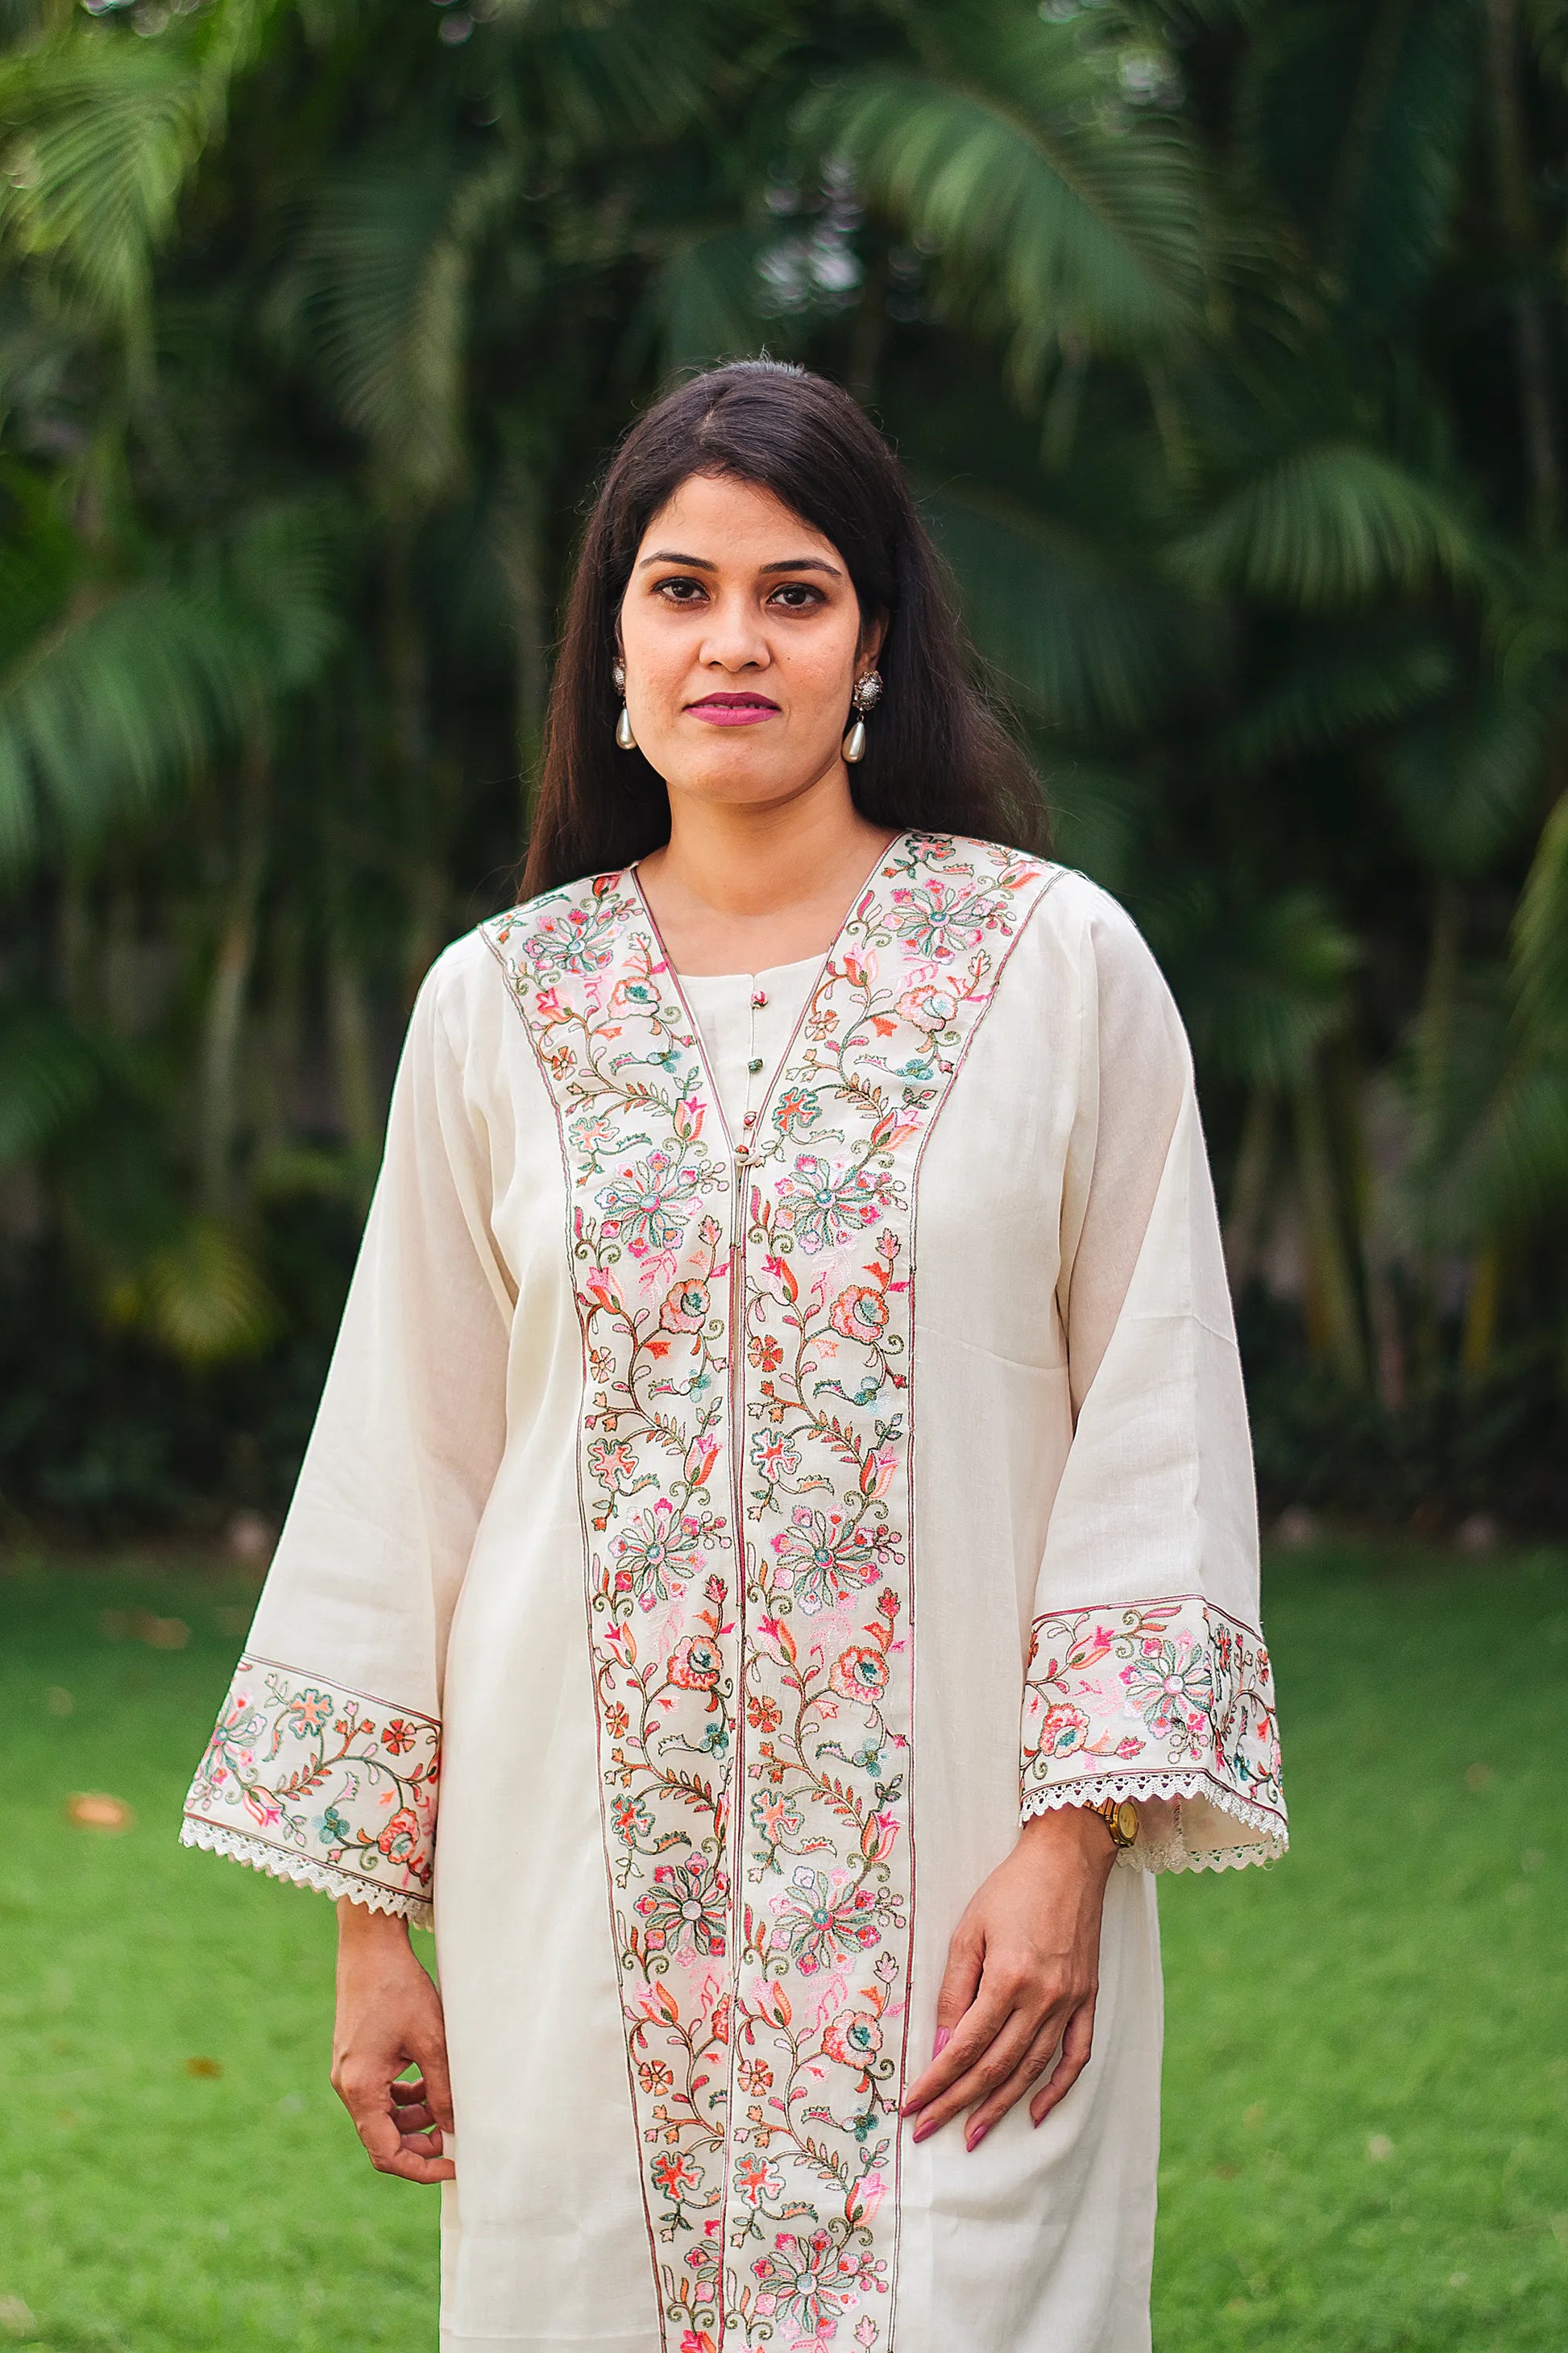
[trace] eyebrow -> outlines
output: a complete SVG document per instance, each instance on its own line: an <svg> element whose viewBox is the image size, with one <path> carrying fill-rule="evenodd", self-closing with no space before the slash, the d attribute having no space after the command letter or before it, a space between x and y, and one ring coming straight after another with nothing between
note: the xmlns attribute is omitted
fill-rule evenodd
<svg viewBox="0 0 1568 2353"><path fill-rule="evenodd" d="M809 570L824 572L836 578L844 576L839 568L825 559L803 556L799 558L783 559L763 565L759 569L767 574ZM710 560L672 550L655 551L640 561L637 568L662 563L679 564L695 569L713 571L719 567Z"/></svg>

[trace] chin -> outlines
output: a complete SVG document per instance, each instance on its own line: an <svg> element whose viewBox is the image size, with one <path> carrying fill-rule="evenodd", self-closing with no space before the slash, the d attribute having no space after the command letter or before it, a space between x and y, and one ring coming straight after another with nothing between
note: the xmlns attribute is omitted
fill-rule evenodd
<svg viewBox="0 0 1568 2353"><path fill-rule="evenodd" d="M697 748L682 745L682 757L663 772L668 786L672 776L678 780L669 788L694 800L735 806L765 805L786 802L826 776L832 769L836 744L827 744L817 760L802 763L797 755L786 764L780 761L776 747L726 742Z"/></svg>

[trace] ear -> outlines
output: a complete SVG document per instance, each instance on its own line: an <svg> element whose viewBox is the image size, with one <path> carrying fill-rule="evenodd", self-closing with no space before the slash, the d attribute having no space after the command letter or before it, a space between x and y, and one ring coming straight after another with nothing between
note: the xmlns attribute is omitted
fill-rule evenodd
<svg viewBox="0 0 1568 2353"><path fill-rule="evenodd" d="M886 638L889 617L885 611L879 611L866 617L863 620L858 649L858 664L875 665Z"/></svg>

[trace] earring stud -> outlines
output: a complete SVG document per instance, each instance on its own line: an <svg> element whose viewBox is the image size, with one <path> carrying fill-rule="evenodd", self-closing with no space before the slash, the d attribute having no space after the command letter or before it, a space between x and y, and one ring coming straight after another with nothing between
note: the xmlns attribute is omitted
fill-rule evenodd
<svg viewBox="0 0 1568 2353"><path fill-rule="evenodd" d="M852 694L852 704L856 716L843 742L842 755L847 764L856 764L863 758L866 747L865 716L874 708L883 691L883 683L874 669L858 681Z"/></svg>
<svg viewBox="0 0 1568 2353"><path fill-rule="evenodd" d="M636 739L633 733L625 699L626 679L626 675L624 663L617 659L612 665L612 679L615 690L623 698L615 730L615 742L621 751L629 751L636 748Z"/></svg>

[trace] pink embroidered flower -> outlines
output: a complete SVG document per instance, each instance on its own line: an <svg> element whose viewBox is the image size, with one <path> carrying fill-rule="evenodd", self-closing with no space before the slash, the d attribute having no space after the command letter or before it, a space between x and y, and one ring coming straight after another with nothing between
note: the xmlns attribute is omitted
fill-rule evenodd
<svg viewBox="0 0 1568 2353"><path fill-rule="evenodd" d="M727 1905L722 1885L712 1867L693 1860L660 1864L654 1873L655 1887L639 1898L635 1908L647 1924L647 1944L650 1951L673 1950L705 1957L722 1956L726 1948Z"/></svg>
<svg viewBox="0 0 1568 2353"><path fill-rule="evenodd" d="M1090 1730L1089 1721L1081 1710L1066 1702L1058 1702L1047 1711L1040 1728L1039 1748L1042 1754L1064 1758L1087 1744Z"/></svg>
<svg viewBox="0 0 1568 2353"><path fill-rule="evenodd" d="M695 1530L689 1520L676 1520L674 1506L668 1498L662 1498L649 1510L637 1514L615 1543L615 1589L617 1594L630 1594L644 1610L670 1599L701 1566L700 1553L692 1539Z"/></svg>
<svg viewBox="0 0 1568 2353"><path fill-rule="evenodd" d="M305 1738L323 1729L331 1720L336 1704L331 1695L315 1688L307 1688L296 1694L284 1711L283 1721L298 1738Z"/></svg>
<svg viewBox="0 0 1568 2353"><path fill-rule="evenodd" d="M376 1846L391 1861L406 1862L412 1857L419 1842L420 1826L417 1816L410 1809L400 1809L388 1821L375 1841Z"/></svg>
<svg viewBox="0 0 1568 2353"><path fill-rule="evenodd" d="M845 1696L874 1702L881 1697L888 1684L888 1663L884 1654L878 1647L854 1646L841 1652L835 1662L829 1678L832 1687Z"/></svg>
<svg viewBox="0 0 1568 2353"><path fill-rule="evenodd" d="M878 1936L875 1891L862 1884L844 1883L842 1877L805 1863L795 1868L788 1887L772 1901L775 1917L774 1949L787 1954L803 1975L813 1975L823 1967L837 1967L858 1951L875 1946Z"/></svg>
<svg viewBox="0 0 1568 2353"><path fill-rule="evenodd" d="M661 1329L686 1332L700 1331L710 1314L710 1298L706 1282L692 1276L678 1282L667 1294L660 1309L659 1321Z"/></svg>
<svg viewBox="0 0 1568 2353"><path fill-rule="evenodd" d="M930 981L919 983L903 992L897 1000L897 1011L906 1021L932 1034L944 1030L956 1018L958 1001L955 992L950 987Z"/></svg>
<svg viewBox="0 0 1568 2353"><path fill-rule="evenodd" d="M839 1512L828 1514L798 1505L792 1515L792 1525L772 1539L779 1583L809 1616L843 1604L854 1591L881 1577L885 1557L897 1557L885 1525L859 1519L848 1523Z"/></svg>
<svg viewBox="0 0 1568 2353"><path fill-rule="evenodd" d="M416 1729L402 1719L395 1719L385 1727L382 1736L384 1748L392 1757L401 1755L415 1746Z"/></svg>
<svg viewBox="0 0 1568 2353"><path fill-rule="evenodd" d="M723 1666L722 1655L717 1643L708 1636L695 1636L681 1644L671 1658L668 1672L670 1681L682 1688L711 1692L720 1681Z"/></svg>
<svg viewBox="0 0 1568 2353"><path fill-rule="evenodd" d="M829 2056L863 2073L868 2063L881 2050L883 2038L880 2024L872 2012L852 2011L832 2021L823 2031L822 2046Z"/></svg>
<svg viewBox="0 0 1568 2353"><path fill-rule="evenodd" d="M879 1288L863 1285L851 1285L839 1293L830 1307L829 1317L835 1328L847 1337L875 1347L888 1325L889 1310L886 1297Z"/></svg>
<svg viewBox="0 0 1568 2353"><path fill-rule="evenodd" d="M627 1440L599 1438L590 1441L586 1451L588 1465L595 1479L605 1485L613 1487L636 1477L639 1460L635 1450Z"/></svg>

